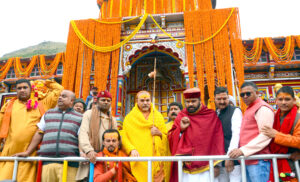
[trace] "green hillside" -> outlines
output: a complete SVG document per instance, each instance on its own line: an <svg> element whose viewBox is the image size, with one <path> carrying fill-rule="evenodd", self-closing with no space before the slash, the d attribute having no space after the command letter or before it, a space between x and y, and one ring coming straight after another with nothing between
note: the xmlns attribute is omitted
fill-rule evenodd
<svg viewBox="0 0 300 182"><path fill-rule="evenodd" d="M66 46L66 44L65 43L57 42L46 41L36 45L32 46L18 50L8 53L4 55L0 59L1 60L5 60L12 57L17 57L26 58L31 57L35 55L45 54L46 55L53 55L60 52L65 52Z"/></svg>

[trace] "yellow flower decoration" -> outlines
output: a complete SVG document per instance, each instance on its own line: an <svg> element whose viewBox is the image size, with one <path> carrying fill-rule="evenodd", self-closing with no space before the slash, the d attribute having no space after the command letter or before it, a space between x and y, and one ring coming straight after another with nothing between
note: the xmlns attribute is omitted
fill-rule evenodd
<svg viewBox="0 0 300 182"><path fill-rule="evenodd" d="M124 47L125 51L130 51L132 49L132 45L130 44L126 44Z"/></svg>
<svg viewBox="0 0 300 182"><path fill-rule="evenodd" d="M176 44L176 45L177 48L181 48L185 45L183 43L178 41Z"/></svg>

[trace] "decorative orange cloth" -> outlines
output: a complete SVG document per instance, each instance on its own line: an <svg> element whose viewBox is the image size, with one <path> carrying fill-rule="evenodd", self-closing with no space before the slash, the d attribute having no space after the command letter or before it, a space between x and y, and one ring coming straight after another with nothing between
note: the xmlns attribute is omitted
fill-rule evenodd
<svg viewBox="0 0 300 182"><path fill-rule="evenodd" d="M7 105L6 111L5 112L3 118L2 124L0 130L0 138L6 138L8 134L9 127L11 119L11 115L14 102L17 98L12 98L14 99L11 99Z"/></svg>

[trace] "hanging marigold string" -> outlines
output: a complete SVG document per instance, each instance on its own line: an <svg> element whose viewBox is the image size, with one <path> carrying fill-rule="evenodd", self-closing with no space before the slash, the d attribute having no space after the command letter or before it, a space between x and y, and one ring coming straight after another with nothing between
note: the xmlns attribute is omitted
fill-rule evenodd
<svg viewBox="0 0 300 182"><path fill-rule="evenodd" d="M209 98L210 109L215 109L214 99L215 81L215 77L214 62L213 53L214 55L213 49L212 38L204 43L204 52L205 70L207 83ZM212 12L213 11L204 10L202 11L198 11L196 12L200 14L200 18L199 20L195 20L195 18L193 23L197 23L199 24L201 22L203 34L204 38L212 34L211 29L212 22L210 17ZM211 26L206 26L209 25Z"/></svg>
<svg viewBox="0 0 300 182"><path fill-rule="evenodd" d="M30 62L27 67L23 68L22 64L21 63L20 57L16 57L15 60L14 65L14 69L16 76L17 77L19 78L20 77L24 78L29 77L29 76L37 61L37 56L33 56L30 61Z"/></svg>
<svg viewBox="0 0 300 182"><path fill-rule="evenodd" d="M285 44L283 48L282 49L278 49L275 45L272 39L268 37L263 39L266 45L269 52L276 62L280 64L288 64L291 60L293 56L294 52L295 41L294 40L292 37L293 36L288 36L287 38L286 36Z"/></svg>
<svg viewBox="0 0 300 182"><path fill-rule="evenodd" d="M3 80L6 76L11 67L13 63L15 58L9 58L5 65L0 69L0 80Z"/></svg>
<svg viewBox="0 0 300 182"><path fill-rule="evenodd" d="M244 81L244 68L243 47L241 37L241 32L240 28L239 15L238 10L235 10L235 11L232 18L230 19L228 23L230 36L230 42L232 53L234 65L238 82L238 88L240 88ZM242 101L241 107L242 111L245 111L246 107L244 103Z"/></svg>
<svg viewBox="0 0 300 182"><path fill-rule="evenodd" d="M63 51L62 53L60 53L56 54L55 58L54 59L50 64L51 65L47 65L45 59L45 55L39 55L39 63L42 75L44 75L46 77L54 76L52 75L55 73L60 62L62 62L64 55Z"/></svg>
<svg viewBox="0 0 300 182"><path fill-rule="evenodd" d="M248 51L247 48L243 47L244 57L244 62L249 64L253 64L252 65L257 63L260 58L262 50L263 43L263 39L261 38L255 38L254 41L252 49Z"/></svg>
<svg viewBox="0 0 300 182"><path fill-rule="evenodd" d="M118 77L119 63L120 53L120 49L118 49L112 52L111 67L111 74L110 72L111 78L111 87L110 92L112 96L112 114L115 115L116 113L116 107L118 100L117 96L118 82ZM120 27L115 27L112 32L113 36L113 44L120 42L120 33L121 27L122 26L118 25Z"/></svg>
<svg viewBox="0 0 300 182"><path fill-rule="evenodd" d="M137 19L141 17L142 15L138 16L137 16L127 20L116 22L103 21L101 20L95 19L91 19L99 23L108 24L121 24L129 22Z"/></svg>
<svg viewBox="0 0 300 182"><path fill-rule="evenodd" d="M204 45L202 44L196 44L195 46L194 44L195 58L197 74L197 79L198 87L201 91L201 93L205 93L205 89L204 74ZM201 40L201 37L203 37L202 27L197 24L190 22L192 25L193 33L193 37L195 41L197 41ZM196 19L199 20L200 18L199 13L190 15L189 16L194 18L196 21ZM201 100L204 101L205 99L205 94L201 94ZM186 45L189 46L193 46L191 45Z"/></svg>
<svg viewBox="0 0 300 182"><path fill-rule="evenodd" d="M194 42L182 41L173 37L173 36L165 31L157 22L150 13L150 15L149 15L155 24L165 35L169 37L173 40L179 42L183 44L189 44L193 45L196 44L200 44L212 39L214 37L224 28L227 24L235 9L236 8L232 8L230 13L229 14L229 15L225 21L219 29L214 33L210 35L206 38L205 38L200 41Z"/></svg>
<svg viewBox="0 0 300 182"><path fill-rule="evenodd" d="M83 68L82 87L82 95L79 97L82 97L85 101L89 93L90 89L90 85L91 71L93 55L93 50L85 46L84 51L84 63ZM87 40L93 40L95 36L95 26L96 22L94 21L90 21L88 25Z"/></svg>
<svg viewBox="0 0 300 182"><path fill-rule="evenodd" d="M214 51L216 70L217 78L218 82L218 86L225 86L225 72L224 61L225 63L224 57L223 55L225 51L229 51L226 49L229 45L229 41L225 41L224 37L228 36L228 32L227 28L223 28L221 32L217 35L215 36L213 40ZM222 20L222 15L227 13L223 10L219 10L214 13L212 13L212 22L213 20L212 27L212 31L216 31L217 29L223 21Z"/></svg>
<svg viewBox="0 0 300 182"><path fill-rule="evenodd" d="M298 36L293 36L297 44L298 48L300 48L300 35L296 35Z"/></svg>
<svg viewBox="0 0 300 182"><path fill-rule="evenodd" d="M193 45L186 45L187 65L188 67L189 85L189 87L192 88L194 87L194 62L193 58L194 54L193 53ZM188 12L187 11L184 15L184 23L186 36L186 40L189 41L193 41L193 35L192 22L193 16L192 18L192 13Z"/></svg>
<svg viewBox="0 0 300 182"><path fill-rule="evenodd" d="M113 52L95 52L95 86L99 88L99 90L105 90L106 88L108 75L109 73L109 66L111 61L112 53ZM116 33L121 34L121 26L118 24L113 25L101 24L96 24L95 29L95 44L97 44L104 47L110 46L114 43L117 43L121 40L117 38L120 37L116 35ZM110 19L107 21L115 21L120 19L121 18L117 19ZM115 31L115 34L112 34L112 29L114 33Z"/></svg>
<svg viewBox="0 0 300 182"><path fill-rule="evenodd" d="M110 52L114 50L118 49L129 41L140 29L142 25L143 25L147 18L148 14L145 14L138 25L135 29L126 39L119 43L114 45L104 47L98 46L94 44L89 41L82 35L77 27L77 26L74 20L71 21L71 24L74 30L74 31L80 40L88 47L96 51L101 52Z"/></svg>
<svg viewBox="0 0 300 182"><path fill-rule="evenodd" d="M75 72L74 69L76 69L76 65L74 65L74 60L77 60L78 54L78 49L80 41L78 37L77 37L71 24L70 24L69 28L69 32L68 37L66 48L66 58L64 64L63 63L64 72L62 80L62 84L66 90L73 90L72 84L73 85L74 83L74 77L75 78L73 73ZM77 26L79 25L77 22ZM69 79L72 78L73 78L73 79Z"/></svg>
<svg viewBox="0 0 300 182"><path fill-rule="evenodd" d="M103 2L101 6L101 13L99 17L101 19L121 17L136 16L146 13L156 14L175 13L187 11L204 10L208 10L212 9L211 0L140 0L108 0Z"/></svg>

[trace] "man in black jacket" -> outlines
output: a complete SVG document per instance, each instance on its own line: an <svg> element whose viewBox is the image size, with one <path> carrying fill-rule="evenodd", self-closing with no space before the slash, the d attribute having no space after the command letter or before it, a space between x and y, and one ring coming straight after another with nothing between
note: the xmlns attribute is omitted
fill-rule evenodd
<svg viewBox="0 0 300 182"><path fill-rule="evenodd" d="M218 116L222 123L223 130L224 136L224 142L225 152L228 154L231 150L239 147L240 130L242 119L242 113L240 109L236 107L229 104L229 97L227 88L223 87L216 87L214 94L215 98L216 110ZM219 182L241 182L241 169L239 163L236 161L230 160L226 160L228 161L223 162L220 171Z"/></svg>

